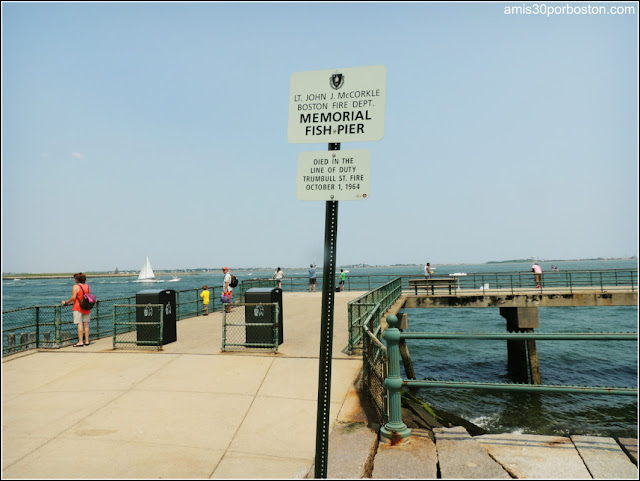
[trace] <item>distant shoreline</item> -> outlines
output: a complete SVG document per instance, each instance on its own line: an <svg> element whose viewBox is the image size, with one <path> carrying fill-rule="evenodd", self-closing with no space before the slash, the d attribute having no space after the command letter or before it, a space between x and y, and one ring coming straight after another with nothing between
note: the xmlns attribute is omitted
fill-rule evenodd
<svg viewBox="0 0 640 481"><path fill-rule="evenodd" d="M2 280L18 280L41 279L66 279L73 278L73 274L13 274L9 275L3 275ZM85 273L88 279L93 278L138 277L138 273ZM160 273L156 272L156 277L173 276L189 276L194 275L194 273L188 272L178 272Z"/></svg>
<svg viewBox="0 0 640 481"><path fill-rule="evenodd" d="M73 273L54 274L36 273L32 274L28 273L2 274L2 280L45 279L54 279L73 278ZM636 256L629 257L609 258L573 259L538 259L538 262L550 263L569 262L583 262L604 261L627 260L637 260ZM363 268L368 269L404 267L420 267L424 264L404 264L382 265L352 264L350 265L341 265L340 267L351 269ZM160 277L165 276L188 276L216 272L220 269L213 268L206 271L199 271L155 272L156 276ZM138 276L138 272L126 273L94 273L86 272L87 278L101 278L134 277ZM531 262L535 262L535 259L515 259L517 260L493 261L489 261L482 263L477 263L477 265L486 265L516 263ZM274 269L267 267L250 267L248 268L232 268L232 270L243 271L269 271ZM447 266L470 265L469 263L431 263L435 266ZM307 267L285 267L284 270L303 270Z"/></svg>

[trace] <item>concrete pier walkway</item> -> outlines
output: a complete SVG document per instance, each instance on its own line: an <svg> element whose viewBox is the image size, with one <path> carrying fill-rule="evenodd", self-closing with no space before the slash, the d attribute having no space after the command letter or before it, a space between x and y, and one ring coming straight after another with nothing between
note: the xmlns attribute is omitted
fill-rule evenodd
<svg viewBox="0 0 640 481"><path fill-rule="evenodd" d="M284 341L277 353L254 351L221 352L222 313L187 319L177 322L177 341L164 346L162 351L113 350L111 338L94 341L89 347L31 351L2 359L2 478L132 479L136 478L205 479L210 478L289 479L313 477L314 470L321 302L321 293L283 293ZM568 438L508 434L471 437L461 428L447 428L431 433L415 430L410 443L404 446L379 445L377 431L368 425L357 391L362 362L360 356L347 356L347 303L363 293L343 292L336 294L330 415L333 423L329 443L328 478L508 478L637 478L637 439L624 440L624 456L615 440L575 436Z"/></svg>
<svg viewBox="0 0 640 481"><path fill-rule="evenodd" d="M177 323L177 341L164 346L162 351L113 350L111 338L94 341L87 347L32 351L2 359L2 478L262 478L304 478L314 461L320 333L321 292L313 293L285 293L283 297L284 341L277 352L221 352L222 313L182 320ZM346 419L359 408L353 385L361 369L362 359L347 356L347 302L362 294L355 292L336 293L330 416L335 421L341 414Z"/></svg>

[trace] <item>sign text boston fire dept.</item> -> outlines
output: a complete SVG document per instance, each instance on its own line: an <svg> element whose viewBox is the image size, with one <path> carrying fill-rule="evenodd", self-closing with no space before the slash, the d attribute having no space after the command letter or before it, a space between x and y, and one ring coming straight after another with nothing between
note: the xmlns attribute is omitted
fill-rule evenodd
<svg viewBox="0 0 640 481"><path fill-rule="evenodd" d="M386 88L386 68L382 66L374 66L305 72L296 72L291 76L288 131L289 143L334 143L356 141L372 141L381 140L384 134L384 123Z"/></svg>

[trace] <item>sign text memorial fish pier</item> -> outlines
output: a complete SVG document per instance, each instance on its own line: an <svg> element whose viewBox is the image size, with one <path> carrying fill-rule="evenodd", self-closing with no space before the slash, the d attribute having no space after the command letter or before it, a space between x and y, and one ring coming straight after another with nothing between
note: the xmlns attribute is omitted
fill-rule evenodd
<svg viewBox="0 0 640 481"><path fill-rule="evenodd" d="M288 130L288 143L336 143L358 141L377 141L383 139L386 91L386 68L382 66L370 66L332 70L325 70L293 73L291 77Z"/></svg>

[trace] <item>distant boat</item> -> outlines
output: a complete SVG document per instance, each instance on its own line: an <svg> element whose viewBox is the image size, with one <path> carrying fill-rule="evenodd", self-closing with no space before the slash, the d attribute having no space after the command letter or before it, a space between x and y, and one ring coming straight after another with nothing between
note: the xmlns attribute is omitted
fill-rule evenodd
<svg viewBox="0 0 640 481"><path fill-rule="evenodd" d="M155 275L151 267L150 261L148 256L146 256L146 259L140 271L139 276L136 282L163 282L160 280L156 279Z"/></svg>
<svg viewBox="0 0 640 481"><path fill-rule="evenodd" d="M170 279L166 282L176 282L181 280L181 278L175 277L175 276L171 278L173 279Z"/></svg>

